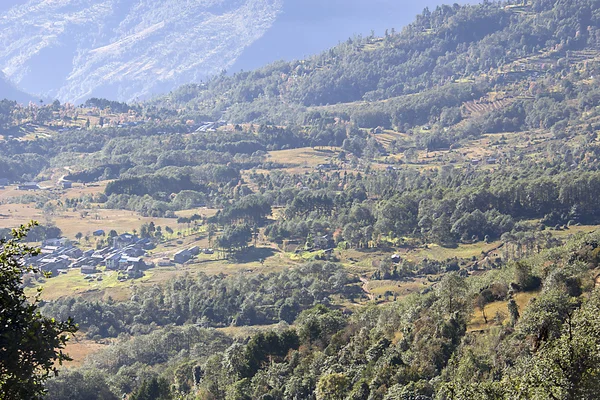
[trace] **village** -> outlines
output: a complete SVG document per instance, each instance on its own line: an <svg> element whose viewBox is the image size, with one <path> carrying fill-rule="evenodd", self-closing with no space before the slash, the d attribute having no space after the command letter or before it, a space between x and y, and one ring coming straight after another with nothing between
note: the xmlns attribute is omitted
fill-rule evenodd
<svg viewBox="0 0 600 400"><path fill-rule="evenodd" d="M102 280L100 273L102 267L106 271L117 271L121 282L131 279L144 277L144 271L156 267L154 263L149 261L149 250L155 249L156 245L150 238L141 238L134 234L124 233L109 238L109 245L100 249L82 250L67 238L48 239L43 242L39 255L29 259L30 264L39 270L55 276L68 273L69 270L78 269L84 275L86 280ZM208 254L214 254L214 249L202 249L196 245L189 248L183 249L174 254L173 258L164 258L157 262L160 267L169 266L176 264L184 264L201 253ZM94 236L104 236L105 232L100 230L94 232Z"/></svg>

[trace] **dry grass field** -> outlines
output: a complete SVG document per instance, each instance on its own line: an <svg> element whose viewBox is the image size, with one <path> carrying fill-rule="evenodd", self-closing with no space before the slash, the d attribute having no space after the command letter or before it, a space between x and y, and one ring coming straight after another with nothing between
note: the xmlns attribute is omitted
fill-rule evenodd
<svg viewBox="0 0 600 400"><path fill-rule="evenodd" d="M421 278L417 278L404 281L380 280L376 281L369 281L364 288L378 300L380 295L382 298L388 292L399 297L403 297L411 294L418 293L432 285L427 279Z"/></svg>
<svg viewBox="0 0 600 400"><path fill-rule="evenodd" d="M143 217L134 212L125 210L117 210L95 209L87 210L87 215L83 216L81 211L57 211L52 215L45 215L41 209L37 209L34 204L1 204L0 209L0 228L11 228L26 223L31 220L36 220L44 224L53 223L62 230L64 236L73 239L79 231L84 235L89 235L96 230L103 230L107 233L113 229L120 233L135 230L139 230L141 225L153 221L158 226L171 226L174 230L177 224L175 219Z"/></svg>
<svg viewBox="0 0 600 400"><path fill-rule="evenodd" d="M176 219L148 217L144 217L135 212L123 210L102 209L100 204L94 205L89 209L73 211L72 209L65 211L57 208L52 214L45 214L42 209L36 208L34 203L25 204L11 203L11 199L27 195L45 195L46 191L25 192L17 190L15 186L11 186L0 191L0 228L12 228L35 219L44 224L52 223L61 229L64 236L74 240L76 234L80 232L85 236L97 230L103 230L107 233L111 230L115 230L119 233L139 230L142 224L154 222L156 226L170 227L175 231L188 229L186 226L178 226ZM100 184L92 186L77 185L72 188L58 192L58 199L62 201L68 198L79 198L86 195L93 195L103 192L107 182L101 182ZM205 208L201 208L176 212L177 216L188 217L196 214L208 217L214 216L218 210Z"/></svg>
<svg viewBox="0 0 600 400"><path fill-rule="evenodd" d="M498 241L489 243L481 242L473 244L460 244L455 248L446 248L433 244L428 245L427 248L420 248L409 251L406 256L410 261L419 261L425 258L433 260L443 261L447 259L456 257L460 259L468 259L474 257L480 258L483 252L487 252L498 247L502 243Z"/></svg>
<svg viewBox="0 0 600 400"><path fill-rule="evenodd" d="M469 331L479 331L491 328L495 323L494 319L498 314L504 324L509 319L509 315L507 306L508 302L506 301L501 301L495 302L486 305L485 312L489 323L486 324L483 317L482 311L478 309L475 310L467 329ZM519 293L514 296L515 300L519 308L520 313L522 314L531 299L535 297L539 292L528 292L526 293Z"/></svg>
<svg viewBox="0 0 600 400"><path fill-rule="evenodd" d="M284 170L290 173L302 173L313 170L320 164L331 163L333 158L337 157L341 149L338 148L322 147L316 148L302 148L287 150L272 151L268 153L267 159L266 161L284 165Z"/></svg>
<svg viewBox="0 0 600 400"><path fill-rule="evenodd" d="M76 334L76 336L71 338L67 344L65 351L73 360L62 364L68 368L73 368L81 366L85 361L88 356L106 348L110 345L98 343L92 340L84 339L82 334Z"/></svg>
<svg viewBox="0 0 600 400"><path fill-rule="evenodd" d="M390 130L385 130L383 133L374 135L375 139L387 149L388 149L392 141L404 143L408 142L413 140L406 134Z"/></svg>

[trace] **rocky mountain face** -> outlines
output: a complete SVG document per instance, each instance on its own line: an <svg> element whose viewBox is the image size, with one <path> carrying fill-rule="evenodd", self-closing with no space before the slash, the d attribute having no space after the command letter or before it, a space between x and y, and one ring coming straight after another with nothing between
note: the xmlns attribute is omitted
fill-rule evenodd
<svg viewBox="0 0 600 400"><path fill-rule="evenodd" d="M0 66L5 75L22 89L67 101L77 102L93 96L108 97L129 100L146 97L168 90L181 83L201 80L231 66L246 47L261 37L276 19L282 7L282 0L47 0L32 0L24 3L13 0L13 6L0 12Z"/></svg>

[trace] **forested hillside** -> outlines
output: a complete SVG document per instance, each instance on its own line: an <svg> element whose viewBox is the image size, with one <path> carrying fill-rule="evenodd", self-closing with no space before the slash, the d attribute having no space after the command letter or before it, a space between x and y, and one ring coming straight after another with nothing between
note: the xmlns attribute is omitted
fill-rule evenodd
<svg viewBox="0 0 600 400"><path fill-rule="evenodd" d="M235 341L216 331L205 327L216 311L249 289L244 278L218 278L220 282L208 283L205 278L176 280L164 287L120 307L108 304L56 304L50 312L54 315L75 313L84 328L94 323L96 335L106 335L103 326L127 323L134 335L91 357L82 368L65 372L49 383L50 399L65 399L68 393L80 393L81 398L118 398L110 392L127 393L133 389L133 399L162 398L233 399L464 399L597 398L600 389L595 378L600 364L597 353L598 342L600 295L595 288L594 278L598 273L598 239L596 235L576 237L566 245L543 252L535 257L508 264L481 276L464 277L462 273L452 272L445 274L432 290L378 306L374 304L358 307L351 316L323 305L325 297L308 300L320 304L301 312L290 326L283 322L267 331L255 334L243 341ZM288 287L289 280L275 277L255 277L271 290L288 293L290 297L280 307L280 320L285 321L289 311L299 306L297 294L312 293L318 283L305 280L336 269L333 265L313 264L302 267L289 277L306 286L299 292ZM135 331L141 326L157 319L164 310L182 319L176 326L166 326L149 333ZM189 285L199 285L221 295L213 298L210 308L194 310L205 295ZM197 324L184 324L187 308L197 316L204 315ZM259 302L256 309L244 308L236 323L258 312ZM253 292L256 299L267 299L269 295L259 288ZM336 277L333 289L353 285ZM130 322L126 312L142 305ZM487 307L490 314L482 316L477 310ZM148 380L139 387L138 379Z"/></svg>
<svg viewBox="0 0 600 400"><path fill-rule="evenodd" d="M88 346L82 357L47 383L48 399L312 399L592 399L598 397L599 264L600 120L600 0L533 0L445 6L425 10L410 26L381 36L357 37L303 61L275 63L251 72L216 76L203 85L186 85L154 101L128 104L94 97L79 107L62 103L21 105L8 101L0 102L0 176L7 188L0 192L0 222L40 216L44 225L33 232L35 241L64 233L84 251L101 251L122 237L137 237L152 244L143 255L153 266L129 278L101 263L93 274L64 270L49 278L27 276L28 291L43 284L44 313L61 321L71 315L81 326L74 349ZM194 246L198 254L179 263L182 249ZM124 227L111 225L111 218L119 218Z"/></svg>

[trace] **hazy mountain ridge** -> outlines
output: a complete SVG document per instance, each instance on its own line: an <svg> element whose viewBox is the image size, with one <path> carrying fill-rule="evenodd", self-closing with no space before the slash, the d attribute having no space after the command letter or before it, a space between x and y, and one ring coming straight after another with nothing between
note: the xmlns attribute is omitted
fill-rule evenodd
<svg viewBox="0 0 600 400"><path fill-rule="evenodd" d="M275 20L282 7L282 0L197 0L193 1L177 0L149 4L139 0L107 0L99 2L88 0L64 0L53 2L33 0L25 4L14 7L3 14L0 20L0 62L7 77L26 90L45 94L63 100L78 101L93 95L100 96L117 92L119 98L128 100L157 93L178 84L202 79L232 65L244 48L262 36Z"/></svg>
<svg viewBox="0 0 600 400"><path fill-rule="evenodd" d="M4 99L5 98L22 103L27 103L34 100L34 98L28 94L24 93L25 92L20 91L11 84L0 71L0 98Z"/></svg>

